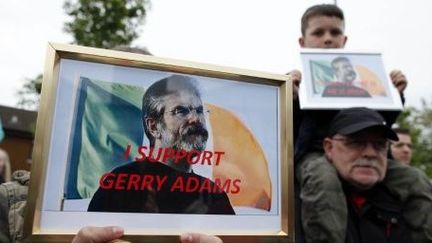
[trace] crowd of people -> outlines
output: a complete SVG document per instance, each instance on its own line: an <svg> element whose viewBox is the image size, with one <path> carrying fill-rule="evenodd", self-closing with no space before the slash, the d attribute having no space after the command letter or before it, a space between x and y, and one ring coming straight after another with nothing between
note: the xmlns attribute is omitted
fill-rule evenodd
<svg viewBox="0 0 432 243"><path fill-rule="evenodd" d="M296 242L316 243L321 242L343 243L378 242L413 243L432 242L432 186L428 177L421 171L410 166L413 151L409 130L391 128L401 112L395 111L378 111L361 107L356 107L338 110L300 110L298 91L303 76L299 70L292 70L288 74L293 86L294 159L296 195ZM162 148L173 147L186 150L203 150L208 136L205 124L204 112L199 92L194 89L193 80L180 76L172 76L154 84L145 94L143 104L145 134L153 145ZM334 4L319 4L307 9L301 18L301 36L298 44L303 48L344 48L348 39L345 33L345 18L342 10ZM0 150L0 227L0 242L18 242L22 236L22 221L9 223L10 206L20 200L24 203L29 174L21 171L11 174L9 158L5 150ZM117 205L112 198L127 198L99 188L88 207L90 211L117 211L131 208L135 212L170 212L178 210L188 213L213 213L235 214L225 193L213 199L208 195L178 196L185 200L200 198L203 210L192 212L187 208L177 208L169 203L157 202L151 208L144 201L138 208L125 201ZM335 92L330 89L348 88L357 90L360 97L370 97L369 92L353 85L356 75L350 61L340 56L331 63L340 83L326 87L322 97L330 97ZM77 234L72 242L106 242L123 237L124 229L115 226L99 227L85 226ZM131 163L116 170L149 170L171 174L181 175L187 177L194 176L201 180L206 179L192 173L189 163L174 163L155 165L148 163ZM389 76L403 103L405 99L403 94L408 83L405 75L399 70L393 70ZM205 243L222 242L219 237L191 233L180 236L180 242L200 242ZM6 195L10 185L20 188L20 196L13 203ZM143 198L142 195L133 195L134 198ZM168 87L176 90L162 90Z"/></svg>
<svg viewBox="0 0 432 243"><path fill-rule="evenodd" d="M369 121L362 125L357 123L367 117L374 118L389 129L394 123L401 112L395 111L383 111L361 110L354 108L340 111L334 110L300 110L298 98L294 100L294 129L295 153L294 157L296 180L299 196L297 209L299 213L298 226L304 232L297 234L299 242L430 242L432 229L431 215L420 209L431 210L432 189L427 177L415 168L403 165L397 161L387 161L388 147L388 138L398 144L398 138L393 131L390 138L379 130L376 122ZM345 18L342 10L336 6L324 4L310 7L303 15L301 23L302 35L298 41L302 48L344 48L348 38L345 34ZM355 76L350 63L345 58L338 58L332 65L344 87L351 86ZM395 70L389 75L404 104L404 91L407 86L407 79L401 71ZM391 216L390 212L379 212L381 203L395 205L401 204L405 207L397 209L399 214ZM389 198L380 198L381 202L374 204L376 197L368 190L382 187L389 192ZM299 85L301 81L301 73L296 69L289 73L294 84ZM405 235L410 236L404 239L396 229L406 227ZM335 124L340 126L345 123L346 128L334 129ZM366 212L367 203L371 203L372 211ZM367 91L359 97L370 97ZM369 180L370 184L364 186L363 181ZM375 220L385 214L389 217ZM370 129L364 124L374 124ZM338 162L336 158L344 157Z"/></svg>

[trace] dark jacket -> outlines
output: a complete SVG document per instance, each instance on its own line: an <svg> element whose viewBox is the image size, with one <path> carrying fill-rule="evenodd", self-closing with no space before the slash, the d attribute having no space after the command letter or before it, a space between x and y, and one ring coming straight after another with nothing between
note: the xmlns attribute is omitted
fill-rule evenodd
<svg viewBox="0 0 432 243"><path fill-rule="evenodd" d="M411 233L402 215L403 206L402 202L395 197L391 195L387 188L380 183L373 188L361 193L355 192L350 186L344 185L344 188L347 199L348 211L348 219L346 243L409 243L413 242L411 238Z"/></svg>
<svg viewBox="0 0 432 243"><path fill-rule="evenodd" d="M106 185L117 185L117 188L106 189L100 187L94 195L87 211L114 212L174 213L195 214L235 214L226 193L210 180L194 173L187 173L178 171L166 165L159 162L154 162L145 161L141 162L133 162L119 167L113 170L111 176L100 179Z"/></svg>

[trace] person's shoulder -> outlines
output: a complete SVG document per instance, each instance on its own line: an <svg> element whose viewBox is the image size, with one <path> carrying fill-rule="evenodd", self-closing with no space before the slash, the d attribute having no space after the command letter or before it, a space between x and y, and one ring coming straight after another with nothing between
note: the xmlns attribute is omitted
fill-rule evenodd
<svg viewBox="0 0 432 243"><path fill-rule="evenodd" d="M402 163L392 159L388 159L388 167L386 176L384 180L384 184L390 184L394 186L397 185L396 188L408 188L405 190L410 191L413 187L417 192L421 188L426 191L428 191L432 196L432 184L430 183L430 179L425 173L425 172L418 168L408 165Z"/></svg>
<svg viewBox="0 0 432 243"><path fill-rule="evenodd" d="M189 173L189 177L190 176L196 177L200 179L201 183L205 183L203 182L207 180L210 186L208 187L212 188L212 192L208 192L204 194L206 195L208 201L207 203L209 207L207 213L210 214L222 214L233 215L236 213L235 212L230 201L227 193L219 184L214 182L209 178L193 173Z"/></svg>
<svg viewBox="0 0 432 243"><path fill-rule="evenodd" d="M324 89L322 93L322 96L325 97L333 97L338 96L340 95L338 90L347 86L343 85L345 84L341 82L336 81L338 82L332 82L327 84Z"/></svg>
<svg viewBox="0 0 432 243"><path fill-rule="evenodd" d="M193 177L198 178L201 183L208 183L210 186L210 188L213 188L213 193L208 193L213 197L224 197L228 198L227 196L227 192L224 191L220 184L221 183L216 183L211 179L195 173L193 172L191 173L186 173L189 177Z"/></svg>
<svg viewBox="0 0 432 243"><path fill-rule="evenodd" d="M151 172L158 173L165 173L172 172L173 169L171 168L167 165L160 162L154 162L146 160L144 161L138 161L130 162L126 164L119 166L113 169L111 173L117 173L115 174L122 173L147 173Z"/></svg>
<svg viewBox="0 0 432 243"><path fill-rule="evenodd" d="M129 162L127 163L114 168L112 171L114 173L119 173L126 172L137 169L137 168L141 167L141 162Z"/></svg>
<svg viewBox="0 0 432 243"><path fill-rule="evenodd" d="M198 178L201 182L205 181L209 181L209 184L213 186L215 184L214 181L209 178L206 177L196 173L193 171L190 173L185 173L186 176Z"/></svg>
<svg viewBox="0 0 432 243"><path fill-rule="evenodd" d="M347 85L343 82L339 81L333 81L335 82L331 82L326 85L326 88L330 87L334 87L345 86Z"/></svg>
<svg viewBox="0 0 432 243"><path fill-rule="evenodd" d="M0 194L4 194L7 195L11 193L21 195L27 195L28 188L30 177L30 172L23 170L17 170L12 174L11 181L0 184ZM23 196L18 196L21 197Z"/></svg>
<svg viewBox="0 0 432 243"><path fill-rule="evenodd" d="M21 185L27 185L29 184L30 176L30 172L25 170L17 170L13 172L11 178L11 182L15 182Z"/></svg>

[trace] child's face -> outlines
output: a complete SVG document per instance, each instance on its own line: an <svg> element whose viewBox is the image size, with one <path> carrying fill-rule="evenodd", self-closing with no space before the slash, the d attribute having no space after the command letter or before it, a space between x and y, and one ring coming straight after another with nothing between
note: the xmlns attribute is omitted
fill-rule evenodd
<svg viewBox="0 0 432 243"><path fill-rule="evenodd" d="M307 27L304 35L299 39L299 43L302 48L343 48L346 42L347 38L344 34L344 22L340 19L336 17L320 16L316 16L310 18L308 22L308 27Z"/></svg>

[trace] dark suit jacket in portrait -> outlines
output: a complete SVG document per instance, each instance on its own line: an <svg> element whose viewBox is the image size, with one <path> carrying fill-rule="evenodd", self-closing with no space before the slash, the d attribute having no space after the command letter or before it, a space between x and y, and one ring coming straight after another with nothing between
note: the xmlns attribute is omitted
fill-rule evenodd
<svg viewBox="0 0 432 243"><path fill-rule="evenodd" d="M334 82L327 85L322 94L322 97L371 97L371 96L368 91L365 90L359 87L357 87L349 83L341 82Z"/></svg>
<svg viewBox="0 0 432 243"><path fill-rule="evenodd" d="M116 179L106 177L101 179L101 183L108 185L115 185L117 182L117 188L106 188L100 187L93 196L87 211L110 212L128 212L161 213L198 214L235 214L228 197L226 193L222 190L210 180L194 173L187 173L176 170L165 164L158 162L151 162L146 160L141 162L133 162L114 169L111 173L117 177ZM140 188L144 180L149 181L153 180L152 188ZM123 175L119 183L119 175Z"/></svg>

